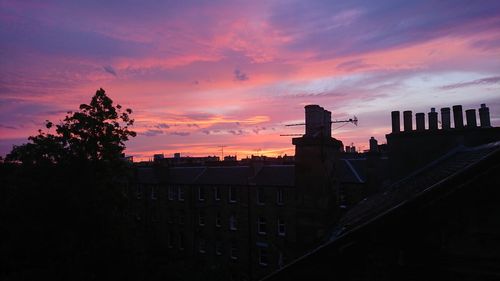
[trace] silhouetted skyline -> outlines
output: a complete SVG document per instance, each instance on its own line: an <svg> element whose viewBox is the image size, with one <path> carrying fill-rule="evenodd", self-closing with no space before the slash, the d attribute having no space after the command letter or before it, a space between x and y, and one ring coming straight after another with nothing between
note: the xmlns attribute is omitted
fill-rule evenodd
<svg viewBox="0 0 500 281"><path fill-rule="evenodd" d="M134 110L135 130L140 135L128 143L126 153L138 159L150 157L155 153L192 155L196 156L220 154L220 146L225 144L224 153L244 157L251 154L277 155L294 154L290 138L278 136L287 133L303 133L303 128L286 128L285 124L304 121L303 110L305 104L320 104L332 111L332 119L359 118L359 126L333 126L333 135L347 144L353 143L361 149L367 149L370 135L382 141L390 130L389 111L410 109L416 112L429 112L429 106L438 108L457 104L476 109L484 102L490 107L492 125L500 126L500 17L500 3L496 1L469 2L465 1L349 1L263 1L259 3L244 1L211 1L199 3L194 1L147 1L105 4L97 1L31 2L3 1L0 5L1 40L0 67L0 155L10 152L13 144L24 143L48 119L57 123L65 114L87 100L96 89L103 87L111 98Z"/></svg>

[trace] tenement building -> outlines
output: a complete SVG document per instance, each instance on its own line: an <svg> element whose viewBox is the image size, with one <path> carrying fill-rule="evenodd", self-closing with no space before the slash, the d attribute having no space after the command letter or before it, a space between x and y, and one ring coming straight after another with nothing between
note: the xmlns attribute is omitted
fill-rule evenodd
<svg viewBox="0 0 500 281"><path fill-rule="evenodd" d="M207 165L191 165L187 166L169 165L159 160L155 165L138 167L130 185L130 211L136 222L138 235L144 235L143 239L159 264L174 271L191 268L206 279L211 275L214 279L233 280L258 280L276 270L322 243L342 211L339 206L347 202L351 195L341 192L341 183L344 178L346 185L356 186L359 191L365 180L364 172L356 169L359 165L350 163L360 161L353 159L341 160L342 142L331 137L331 113L316 105L305 106L306 132L302 137L292 139L296 148L295 161L278 164L259 160L236 162L229 166L222 160L218 166L212 162Z"/></svg>

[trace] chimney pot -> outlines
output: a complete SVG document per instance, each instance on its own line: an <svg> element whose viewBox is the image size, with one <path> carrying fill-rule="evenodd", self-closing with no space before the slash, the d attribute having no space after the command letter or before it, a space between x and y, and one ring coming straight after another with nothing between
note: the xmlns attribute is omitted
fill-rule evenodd
<svg viewBox="0 0 500 281"><path fill-rule="evenodd" d="M393 111L391 112L392 126L392 132L395 133L400 132L400 112L398 111Z"/></svg>
<svg viewBox="0 0 500 281"><path fill-rule="evenodd" d="M454 127L457 129L460 129L464 127L463 116L462 105L457 105L453 106Z"/></svg>
<svg viewBox="0 0 500 281"><path fill-rule="evenodd" d="M412 123L412 111L405 111L403 112L404 126L404 131L407 132L411 132L413 130Z"/></svg>
<svg viewBox="0 0 500 281"><path fill-rule="evenodd" d="M441 117L442 129L450 129L451 125L450 114L450 108L448 107L444 107L446 108L441 108Z"/></svg>
<svg viewBox="0 0 500 281"><path fill-rule="evenodd" d="M490 119L489 108L485 106L487 105L485 104L481 104L481 106L479 110L480 122L480 126L483 128L487 127L491 127L491 123Z"/></svg>
<svg viewBox="0 0 500 281"><path fill-rule="evenodd" d="M476 114L476 113L475 109L469 109L465 111L466 113L467 127L469 128L473 128L477 127Z"/></svg>
<svg viewBox="0 0 500 281"><path fill-rule="evenodd" d="M435 109L436 108L431 108L431 110L428 114L429 130L437 130L438 128L438 114Z"/></svg>
<svg viewBox="0 0 500 281"><path fill-rule="evenodd" d="M425 114L423 113L416 113L416 130L419 131L424 131L425 129Z"/></svg>

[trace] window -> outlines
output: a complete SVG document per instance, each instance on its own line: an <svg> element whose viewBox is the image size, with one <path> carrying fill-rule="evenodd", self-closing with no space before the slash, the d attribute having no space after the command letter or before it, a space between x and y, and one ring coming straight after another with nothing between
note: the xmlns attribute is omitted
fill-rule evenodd
<svg viewBox="0 0 500 281"><path fill-rule="evenodd" d="M263 205L265 202L265 196L264 189L262 188L258 188L257 191L257 203L261 205Z"/></svg>
<svg viewBox="0 0 500 281"><path fill-rule="evenodd" d="M215 225L217 227L221 227L221 215L218 211L216 214Z"/></svg>
<svg viewBox="0 0 500 281"><path fill-rule="evenodd" d="M285 260L282 252L279 252L278 259L278 268L282 268L284 266L285 262L284 260Z"/></svg>
<svg viewBox="0 0 500 281"><path fill-rule="evenodd" d="M142 195L142 185L138 184L136 187L136 191L137 199L141 199Z"/></svg>
<svg viewBox="0 0 500 281"><path fill-rule="evenodd" d="M205 224L205 214L202 212L200 212L198 217L198 221L200 226L204 226Z"/></svg>
<svg viewBox="0 0 500 281"><path fill-rule="evenodd" d="M229 202L233 203L237 201L237 191L235 187L230 187L229 192Z"/></svg>
<svg viewBox="0 0 500 281"><path fill-rule="evenodd" d="M173 246L173 234L174 233L170 232L168 234L167 240L168 248L172 248Z"/></svg>
<svg viewBox="0 0 500 281"><path fill-rule="evenodd" d="M260 247L259 250L259 265L263 266L267 266L268 264L268 257L267 248L263 247Z"/></svg>
<svg viewBox="0 0 500 281"><path fill-rule="evenodd" d="M182 209L180 212L179 210L179 214L178 221L179 219L179 224L183 225L185 222L185 213Z"/></svg>
<svg viewBox="0 0 500 281"><path fill-rule="evenodd" d="M122 186L122 196L124 197L128 197L129 189L129 188L128 184L124 184L124 186Z"/></svg>
<svg viewBox="0 0 500 281"><path fill-rule="evenodd" d="M259 217L257 223L257 227L259 235L260 234L266 234L266 221L264 217Z"/></svg>
<svg viewBox="0 0 500 281"><path fill-rule="evenodd" d="M281 188L280 187L277 191L277 204L279 205L283 205L284 203L284 190Z"/></svg>
<svg viewBox="0 0 500 281"><path fill-rule="evenodd" d="M174 214L173 210L170 209L166 212L168 212L167 215L167 222L171 224L172 223L174 222Z"/></svg>
<svg viewBox="0 0 500 281"><path fill-rule="evenodd" d="M169 186L168 189L168 200L174 200L175 196L175 191L173 186Z"/></svg>
<svg viewBox="0 0 500 281"><path fill-rule="evenodd" d="M281 216L279 216L278 219L278 235L283 236L285 236L286 230L285 225L285 221L283 217Z"/></svg>
<svg viewBox="0 0 500 281"><path fill-rule="evenodd" d="M151 218L153 222L155 222L159 221L159 215L158 208L157 208L153 206L151 209Z"/></svg>
<svg viewBox="0 0 500 281"><path fill-rule="evenodd" d="M199 187L198 190L198 197L199 201L205 201L205 191L203 187Z"/></svg>
<svg viewBox="0 0 500 281"><path fill-rule="evenodd" d="M155 186L151 186L151 198L152 200L156 200L157 198L157 187Z"/></svg>
<svg viewBox="0 0 500 281"><path fill-rule="evenodd" d="M206 253L206 243L205 239L201 238L199 240L199 252L202 253Z"/></svg>
<svg viewBox="0 0 500 281"><path fill-rule="evenodd" d="M214 190L214 197L215 201L220 201L221 199L221 191L220 187L215 187Z"/></svg>
<svg viewBox="0 0 500 281"><path fill-rule="evenodd" d="M237 219L235 215L231 215L229 221L229 226L230 230L237 230Z"/></svg>
<svg viewBox="0 0 500 281"><path fill-rule="evenodd" d="M236 260L238 259L238 248L237 243L233 241L231 244L230 255L231 259Z"/></svg>
<svg viewBox="0 0 500 281"><path fill-rule="evenodd" d="M185 196L184 189L182 186L178 186L177 194L178 196L178 201L183 201L185 200Z"/></svg>
<svg viewBox="0 0 500 281"><path fill-rule="evenodd" d="M215 246L215 251L216 255L220 255L218 256L222 255L222 242L220 241L216 241Z"/></svg>
<svg viewBox="0 0 500 281"><path fill-rule="evenodd" d="M184 250L185 248L185 238L184 234L179 234L179 250Z"/></svg>

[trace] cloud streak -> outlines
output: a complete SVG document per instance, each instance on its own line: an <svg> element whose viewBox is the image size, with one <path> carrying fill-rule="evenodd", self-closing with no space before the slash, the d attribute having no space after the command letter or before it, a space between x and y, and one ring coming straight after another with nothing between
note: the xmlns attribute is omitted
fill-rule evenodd
<svg viewBox="0 0 500 281"><path fill-rule="evenodd" d="M441 86L440 89L446 90L450 90L467 87L482 85L500 84L500 76L495 76L497 77L492 77L484 78L466 82L450 84L449 85Z"/></svg>

